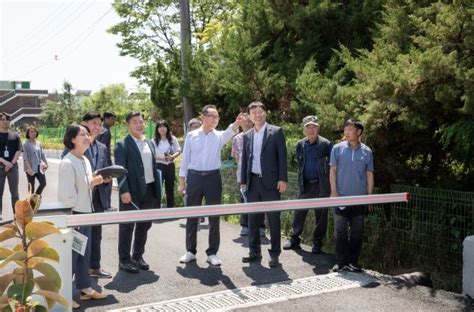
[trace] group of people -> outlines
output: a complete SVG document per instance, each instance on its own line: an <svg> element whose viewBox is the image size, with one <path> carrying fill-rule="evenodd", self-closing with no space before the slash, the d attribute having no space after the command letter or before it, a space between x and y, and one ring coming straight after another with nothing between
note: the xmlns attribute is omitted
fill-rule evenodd
<svg viewBox="0 0 474 312"><path fill-rule="evenodd" d="M29 186L29 191L41 195L46 185L46 180L45 173L48 168L48 162L40 142L37 140L39 133L36 127L31 126L26 129L25 136L26 141L22 144L20 136L14 131L10 127L11 116L4 112L0 112L0 148L1 152L0 159L0 193L2 197L0 200L0 220L2 220L3 207L3 194L6 180L8 183L11 196L11 202L13 211L17 200L19 199L19 178L18 159L23 155L23 167ZM38 180L39 184L35 191L35 181Z"/></svg>
<svg viewBox="0 0 474 312"><path fill-rule="evenodd" d="M198 129L188 132L185 140L179 174L179 192L187 195L187 206L199 206L205 198L206 205L217 205L221 203L222 187L220 172L222 147L233 138L232 155L237 162L237 182L240 188L242 202L278 201L287 188L287 153L284 133L280 127L266 122L267 112L263 103L256 101L247 106L247 113L240 113L234 122L224 131L215 130L219 122L219 114L215 105L207 105L202 110L201 116L202 124ZM372 194L374 182L373 175L374 168L372 150L360 141L364 128L360 121L349 119L344 123L344 141L335 145L319 134L320 126L317 116L306 116L302 121L304 138L296 144L296 155L298 166L299 199ZM365 214L367 206L335 207L336 263L332 271L360 271L358 260L362 245L362 234ZM280 265L279 258L281 250L280 212L269 212L267 213L254 213L241 216L241 236L248 236L249 253L241 259L243 263L258 262L262 260L261 241L265 217L269 228L271 246L269 250L270 257L269 266L276 267ZM209 217L209 245L206 250L207 262L215 266L221 265L222 261L217 255L220 242L219 217ZM186 225L186 251L180 259L181 264L196 260L198 218L188 218ZM315 209L315 222L312 251L315 255L321 252L327 229L328 209ZM282 247L286 250L300 249L301 235L308 210L297 210L294 215L291 239ZM244 132L236 135L240 126Z"/></svg>
<svg viewBox="0 0 474 312"><path fill-rule="evenodd" d="M283 129L267 122L267 110L263 103L256 101L249 104L245 113L240 113L232 124L222 131L216 130L219 123L219 113L215 105L207 105L203 107L200 117L191 119L187 126L188 130L182 150L168 123L164 120L157 121L153 140L146 139L144 118L140 112L129 112L125 118L128 135L116 144L114 151L115 164L126 168L129 174L118 178L119 211L159 208L164 184L167 208L175 207L174 189L176 172L174 160L182 153L178 176L178 193L186 197L186 206L207 205L220 205L222 199L221 152L224 145L232 140L232 155L238 164L237 180L242 202L278 201L287 188L287 149ZM359 140L364 128L361 122L350 118L344 124L344 142L334 145L320 134L320 125L317 116L306 116L302 121L304 138L295 145L298 170L299 199L372 194L374 182L373 175L374 168L372 150ZM111 179L98 175L96 171L112 164L111 134L110 129L116 122L116 115L107 111L103 116L95 112L87 112L80 123L67 126L64 138L65 151L59 167L58 199L66 205L73 207L73 213L101 213L110 209ZM45 173L49 164L37 139L39 132L32 126L26 132L27 142L22 146L19 136L9 129L9 114L0 113L0 190L3 195L4 183L8 178L13 204L18 198L18 159L22 151L28 181L33 190L35 178L40 182L35 192L40 195L46 184ZM332 271L360 271L358 260L362 245L362 236L366 206L334 207L336 248L336 263ZM107 297L91 288L91 277L108 278L112 275L100 267L102 226L94 226L75 229L89 238L84 256L74 253L73 260L76 288L80 290L80 300L101 299ZM281 250L280 212L250 213L241 217L241 236L248 236L249 253L241 259L243 263L262 261L261 238L265 233L265 217L270 235L270 267L278 267ZM120 224L118 241L119 269L131 273L150 269L144 258L147 235L152 222ZM206 250L207 262L213 266L220 266L223 262L218 256L220 241L220 217L209 217L209 244ZM199 218L189 218L186 223L185 252L179 260L183 264L196 260ZM312 253L321 253L327 229L328 208L316 209ZM308 210L299 210L294 213L291 238L282 249L300 249L301 235Z"/></svg>

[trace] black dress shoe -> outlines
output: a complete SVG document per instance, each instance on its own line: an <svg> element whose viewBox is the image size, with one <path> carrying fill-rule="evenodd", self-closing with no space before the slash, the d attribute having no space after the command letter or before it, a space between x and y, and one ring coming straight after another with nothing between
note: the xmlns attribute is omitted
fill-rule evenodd
<svg viewBox="0 0 474 312"><path fill-rule="evenodd" d="M260 262L262 258L262 255L260 254L249 254L249 256L243 257L242 260L243 263L258 262Z"/></svg>
<svg viewBox="0 0 474 312"><path fill-rule="evenodd" d="M299 243L295 243L290 241L286 243L283 247L284 250L297 250L301 249L301 247Z"/></svg>
<svg viewBox="0 0 474 312"><path fill-rule="evenodd" d="M138 269L145 270L149 270L149 265L144 261L143 257L140 257L136 259L133 259L135 265Z"/></svg>
<svg viewBox="0 0 474 312"><path fill-rule="evenodd" d="M119 262L119 268L120 270L124 270L126 272L135 274L139 272L138 268L136 267L134 263L130 262L125 263Z"/></svg>
<svg viewBox="0 0 474 312"><path fill-rule="evenodd" d="M104 278L110 278L112 277L111 273L105 271L101 269L90 269L89 272L91 277Z"/></svg>
<svg viewBox="0 0 474 312"><path fill-rule="evenodd" d="M278 267L280 265L279 260L279 258L277 257L272 257L270 261L269 262L269 266L273 268L276 267Z"/></svg>

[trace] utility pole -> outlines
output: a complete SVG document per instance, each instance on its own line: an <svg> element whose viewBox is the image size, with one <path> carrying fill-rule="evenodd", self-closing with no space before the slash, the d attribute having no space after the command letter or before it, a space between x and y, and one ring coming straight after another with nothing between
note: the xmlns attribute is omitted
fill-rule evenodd
<svg viewBox="0 0 474 312"><path fill-rule="evenodd" d="M181 44L181 73L183 96L182 98L184 111L184 127L186 133L187 131L187 123L194 115L193 108L190 99L188 98L189 90L188 59L191 54L190 18L189 0L180 0L180 26L181 34L180 32Z"/></svg>

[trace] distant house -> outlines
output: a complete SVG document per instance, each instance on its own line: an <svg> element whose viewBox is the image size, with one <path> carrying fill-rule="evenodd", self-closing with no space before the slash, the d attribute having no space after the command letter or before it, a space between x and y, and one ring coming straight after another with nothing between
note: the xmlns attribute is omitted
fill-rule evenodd
<svg viewBox="0 0 474 312"><path fill-rule="evenodd" d="M0 111L10 114L12 118L12 124L19 126L26 124L37 124L39 121L39 117L42 111L42 105L47 101L48 95L48 90L36 90L30 89L30 81L0 81Z"/></svg>

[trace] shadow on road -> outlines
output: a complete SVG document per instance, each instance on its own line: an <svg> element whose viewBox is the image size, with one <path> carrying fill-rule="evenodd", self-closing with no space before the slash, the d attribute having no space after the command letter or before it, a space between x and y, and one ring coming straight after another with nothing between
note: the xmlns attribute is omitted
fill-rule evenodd
<svg viewBox="0 0 474 312"><path fill-rule="evenodd" d="M256 262L255 263L251 263L246 267L242 267L243 272L251 279L254 281L251 284L252 286L275 283L286 281L290 281L288 273L284 270L283 265L275 268L271 268L265 267L260 263Z"/></svg>
<svg viewBox="0 0 474 312"><path fill-rule="evenodd" d="M132 274L122 271L118 271L111 281L104 286L105 289L112 290L123 293L128 293L136 289L137 287L148 284L153 284L159 280L159 276L155 274L155 272L151 270L147 271L141 271L137 274Z"/></svg>
<svg viewBox="0 0 474 312"><path fill-rule="evenodd" d="M175 271L183 277L192 279L196 279L200 281L200 283L206 286L216 286L220 284L224 285L228 289L234 289L237 287L230 278L229 276L225 275L220 267L215 267L210 265L207 267L200 267L196 262L192 262L187 264L183 267L177 267Z"/></svg>
<svg viewBox="0 0 474 312"><path fill-rule="evenodd" d="M330 270L335 262L335 258L334 255L329 254L322 252L316 255L308 251L302 250L295 250L293 251L301 257L302 261L309 264L313 266L313 272L317 275L330 273Z"/></svg>

